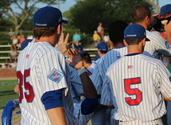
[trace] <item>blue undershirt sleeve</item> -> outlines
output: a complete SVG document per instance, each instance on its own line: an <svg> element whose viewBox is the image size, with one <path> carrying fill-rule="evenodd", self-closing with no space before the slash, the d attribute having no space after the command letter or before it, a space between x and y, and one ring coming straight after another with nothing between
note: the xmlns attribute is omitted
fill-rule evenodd
<svg viewBox="0 0 171 125"><path fill-rule="evenodd" d="M41 100L45 108L45 110L46 110L58 107L63 107L63 103L62 94L63 89L61 89L59 90L51 91L47 92L42 95Z"/></svg>

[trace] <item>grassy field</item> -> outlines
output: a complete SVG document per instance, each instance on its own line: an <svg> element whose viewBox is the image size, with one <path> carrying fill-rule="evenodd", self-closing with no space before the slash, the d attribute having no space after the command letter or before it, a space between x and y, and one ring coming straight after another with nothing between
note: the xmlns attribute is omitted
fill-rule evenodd
<svg viewBox="0 0 171 125"><path fill-rule="evenodd" d="M14 92L14 88L17 83L17 80L0 80L0 109L2 109L4 107L8 100L13 99L19 98L18 97L18 95Z"/></svg>

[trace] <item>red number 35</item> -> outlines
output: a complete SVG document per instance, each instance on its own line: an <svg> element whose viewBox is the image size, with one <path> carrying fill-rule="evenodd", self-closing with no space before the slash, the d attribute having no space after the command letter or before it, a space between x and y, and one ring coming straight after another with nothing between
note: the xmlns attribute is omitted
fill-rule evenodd
<svg viewBox="0 0 171 125"><path fill-rule="evenodd" d="M28 103L29 103L33 101L35 95L34 94L33 88L30 84L29 81L28 83L26 79L28 79L26 78L30 76L30 69L28 69L24 71L24 74L21 73L21 71L17 71L17 76L19 83L19 92L20 90L19 102L21 103L23 99L23 95ZM23 88L24 86L24 90Z"/></svg>

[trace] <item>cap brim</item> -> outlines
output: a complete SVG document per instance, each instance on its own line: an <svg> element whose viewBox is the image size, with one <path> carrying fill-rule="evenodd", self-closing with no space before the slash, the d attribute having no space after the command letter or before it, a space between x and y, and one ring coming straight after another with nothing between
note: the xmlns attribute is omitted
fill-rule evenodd
<svg viewBox="0 0 171 125"><path fill-rule="evenodd" d="M149 42L151 40L146 37L145 41Z"/></svg>
<svg viewBox="0 0 171 125"><path fill-rule="evenodd" d="M68 20L61 19L63 20L61 22L64 24L68 24Z"/></svg>

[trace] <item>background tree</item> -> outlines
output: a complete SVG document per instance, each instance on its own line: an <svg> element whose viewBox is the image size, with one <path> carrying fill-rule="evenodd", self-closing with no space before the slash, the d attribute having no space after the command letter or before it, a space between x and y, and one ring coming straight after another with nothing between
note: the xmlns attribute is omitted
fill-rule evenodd
<svg viewBox="0 0 171 125"><path fill-rule="evenodd" d="M55 5L59 3L61 1L66 1L64 0L0 0L0 16L1 20L4 18L9 20L12 25L12 31L16 34L20 33L19 32L19 31L28 18L30 17L35 10L38 5L46 4L49 5L55 4Z"/></svg>
<svg viewBox="0 0 171 125"><path fill-rule="evenodd" d="M71 25L73 25L77 28L79 28L82 32L91 33L95 30L99 22L102 22L105 26L106 28L112 22L119 19L120 20L131 21L130 13L132 9L132 7L136 5L137 4L145 4L149 6L151 5L145 0L77 0L77 3L67 12L65 14L70 21L71 23Z"/></svg>

